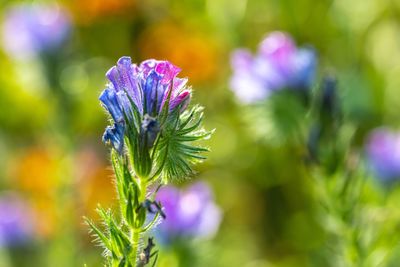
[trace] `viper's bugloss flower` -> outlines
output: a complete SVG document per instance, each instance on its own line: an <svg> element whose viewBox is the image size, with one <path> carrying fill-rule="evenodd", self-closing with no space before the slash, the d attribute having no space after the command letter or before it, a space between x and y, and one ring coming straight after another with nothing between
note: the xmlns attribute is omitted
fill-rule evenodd
<svg viewBox="0 0 400 267"><path fill-rule="evenodd" d="M306 89L310 87L314 81L317 63L315 51L311 48L297 48L294 42L288 34L280 32L274 32L270 34L260 43L257 54L253 56L249 50L245 49L239 49L233 52L231 59L231 65L233 70L233 74L230 83L232 89L241 102L248 103L255 102L266 98L272 91L286 88L295 89Z"/></svg>
<svg viewBox="0 0 400 267"><path fill-rule="evenodd" d="M157 229L159 235L164 241L168 242L177 238L212 238L218 230L222 217L222 213L219 207L214 202L212 192L209 186L203 182L198 182L185 189L181 190L172 186L168 186L161 188L157 195L156 199L162 204L166 218L163 222Z"/></svg>
<svg viewBox="0 0 400 267"><path fill-rule="evenodd" d="M86 222L105 249L104 253L108 266L116 265L142 266L149 265L154 245L150 237L146 247L141 246L141 240L165 215L159 202L154 200L157 191L149 195L148 188L152 186L159 186L175 179L188 178L194 174L193 165L206 158L202 155L209 150L198 145L196 141L208 139L213 131L207 131L202 127L203 109L198 104L186 110L191 98L191 89L186 87L187 79L178 78L179 68L167 61L147 60L138 65L132 64L130 57L123 57L105 74L109 81L99 98L112 119L112 126L108 126L103 136L103 141L112 145L111 160L114 171L121 216L114 218L112 212L99 207L98 212L106 226L106 232L100 229L87 218ZM192 234L204 235L211 234L213 227L212 220L219 220L219 211L212 203L206 190L192 190L202 192L201 198L194 193L186 193L179 197L188 199L192 206L181 209L182 219L191 224ZM155 258L151 266L155 266Z"/></svg>
<svg viewBox="0 0 400 267"><path fill-rule="evenodd" d="M13 57L19 59L34 56L43 52L54 51L66 40L69 35L71 28L71 24L69 16L64 9L57 5L47 4L21 4L10 8L5 14L2 30L3 44L4 49Z"/></svg>
<svg viewBox="0 0 400 267"><path fill-rule="evenodd" d="M370 167L375 175L376 176L384 181L388 182L400 177L400 133L397 133L385 128L378 128L371 132L368 139L366 146L367 159Z"/></svg>
<svg viewBox="0 0 400 267"><path fill-rule="evenodd" d="M187 79L178 78L177 75L180 71L180 69L167 61L160 61L152 59L144 61L138 66L132 63L130 57L121 57L118 61L106 74L110 82L100 96L100 100L111 116L114 122L114 126L106 129L103 139L106 142L110 141L115 149L121 152L123 147L123 142L124 130L127 128L125 124L135 125L135 123L141 126L142 133L146 133L148 142L148 146L151 146L155 139L158 130L158 118L165 106L168 114L178 107L180 112L184 111L190 102L191 94L191 90L186 87ZM140 122L135 122L135 112L137 112L141 118Z"/></svg>
<svg viewBox="0 0 400 267"><path fill-rule="evenodd" d="M32 238L33 230L32 221L30 217L31 215L29 209L23 200L13 193L2 193L0 196L0 247L4 247L15 246L20 245L28 241Z"/></svg>

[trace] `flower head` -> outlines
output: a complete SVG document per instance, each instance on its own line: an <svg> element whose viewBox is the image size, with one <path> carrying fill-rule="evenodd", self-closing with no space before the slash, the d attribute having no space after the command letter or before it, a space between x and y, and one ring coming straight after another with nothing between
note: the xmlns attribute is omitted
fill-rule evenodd
<svg viewBox="0 0 400 267"><path fill-rule="evenodd" d="M25 204L17 195L10 193L3 194L0 197L0 247L5 246L13 246L21 244L27 241L31 238L33 229L31 220L28 208Z"/></svg>
<svg viewBox="0 0 400 267"><path fill-rule="evenodd" d="M69 17L65 10L56 5L25 4L21 4L13 7L7 11L3 24L3 45L6 51L15 58L31 57L43 52L53 50L57 48L66 40L71 28Z"/></svg>
<svg viewBox="0 0 400 267"><path fill-rule="evenodd" d="M380 128L375 130L371 133L367 142L366 148L367 158L373 172L376 176L384 181L391 181L397 178L400 178L400 134L396 133L384 128Z"/></svg>
<svg viewBox="0 0 400 267"><path fill-rule="evenodd" d="M314 80L317 62L314 50L310 48L297 48L289 35L281 32L274 32L270 34L260 43L258 53L254 57L247 49L239 49L233 52L231 60L231 64L233 69L233 75L231 79L231 88L240 100L246 103L254 102L266 98L272 91L285 88L309 88Z"/></svg>
<svg viewBox="0 0 400 267"><path fill-rule="evenodd" d="M104 142L110 142L116 150L121 152L123 147L123 139L124 133L127 128L126 124L131 125L140 125L142 133L147 135L146 140L150 140L149 145L151 146L155 139L154 135L157 135L158 123L158 119L165 107L166 112L170 113L179 107L179 112L184 111L190 102L191 94L191 90L186 88L187 79L178 78L177 75L180 71L180 69L167 61L160 61L152 59L144 61L138 66L132 63L130 57L121 57L118 61L106 74L110 82L101 94L99 98L102 103L111 116L114 122L113 126L107 128L103 138ZM140 122L135 121L137 116L140 116Z"/></svg>
<svg viewBox="0 0 400 267"><path fill-rule="evenodd" d="M167 241L177 238L193 237L198 238L210 238L214 236L218 229L221 221L221 210L214 202L211 190L208 185L202 182L197 182L184 190L180 190L172 186L167 186L159 190L156 198L163 206L166 217L165 221L159 226L158 230L161 237L162 238Z"/></svg>
<svg viewBox="0 0 400 267"><path fill-rule="evenodd" d="M150 263L150 259L156 252L152 251L155 245L150 236L147 246L141 246L141 236L148 233L165 215L159 202L154 199L156 193L148 195L148 187L164 184L173 179L180 179L188 177L193 174L192 165L204 160L203 153L209 150L195 144L196 141L208 138L212 133L207 131L202 128L203 109L198 105L186 110L191 97L191 90L186 87L187 79L177 78L180 69L167 61L147 60L138 65L132 64L130 57L122 57L106 74L109 81L99 98L112 120L112 126L107 127L103 137L103 141L112 145L111 158L114 171L121 216L114 218L112 212L99 207L98 212L107 228L105 232L98 228L89 219L85 219L105 249L104 253L107 263L113 264L117 258L118 265L143 266ZM199 220L204 223L195 227L197 232L208 230L209 220ZM206 208L201 206L206 201L198 200L196 213ZM192 216L193 220L201 215ZM213 209L209 204L208 208Z"/></svg>

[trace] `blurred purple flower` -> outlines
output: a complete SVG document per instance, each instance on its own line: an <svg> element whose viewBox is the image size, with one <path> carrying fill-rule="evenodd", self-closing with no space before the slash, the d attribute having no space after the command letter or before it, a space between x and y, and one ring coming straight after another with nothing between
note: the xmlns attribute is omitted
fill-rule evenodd
<svg viewBox="0 0 400 267"><path fill-rule="evenodd" d="M43 52L51 51L58 48L68 37L71 28L70 19L66 11L57 5L31 4L20 4L11 8L6 12L3 24L3 48L12 56L19 59L34 56Z"/></svg>
<svg viewBox="0 0 400 267"><path fill-rule="evenodd" d="M221 210L214 202L211 190L209 186L203 182L197 182L184 190L180 190L172 186L163 187L157 194L156 199L162 203L166 217L165 221L157 228L160 237L166 241L178 238L212 238L218 230L222 217Z"/></svg>
<svg viewBox="0 0 400 267"><path fill-rule="evenodd" d="M136 110L144 118L146 114L152 118L157 118L166 104L169 96L168 111L170 112L179 107L180 111L184 111L190 102L191 94L191 90L186 88L187 79L177 78L180 69L167 61L160 61L152 59L144 61L138 66L132 63L130 57L121 57L118 61L116 66L114 66L105 74L110 82L102 93L99 98L108 112L109 112L115 123L114 127L107 130L103 137L104 142L110 141L117 150L121 152L123 145L124 123L132 123L134 119L133 110ZM125 118L124 114L129 121L125 122ZM139 125L143 125L140 121Z"/></svg>
<svg viewBox="0 0 400 267"><path fill-rule="evenodd" d="M33 229L30 211L27 206L22 199L19 198L16 194L12 193L3 193L0 197L0 247L9 246L14 246L22 244L26 242L32 238L32 233Z"/></svg>
<svg viewBox="0 0 400 267"><path fill-rule="evenodd" d="M315 77L317 63L317 59L314 50L310 48L297 48L289 35L281 32L274 32L270 34L261 42L257 55L253 56L247 49L238 49L233 52L231 59L231 65L233 69L233 75L230 82L233 91L242 102L249 103L264 99L273 91L285 88L296 88L301 89L310 87Z"/></svg>
<svg viewBox="0 0 400 267"><path fill-rule="evenodd" d="M368 139L366 147L367 157L368 161L373 172L376 176L384 181L391 181L397 178L400 178L400 133L396 133L389 130L385 128L379 128L371 132Z"/></svg>

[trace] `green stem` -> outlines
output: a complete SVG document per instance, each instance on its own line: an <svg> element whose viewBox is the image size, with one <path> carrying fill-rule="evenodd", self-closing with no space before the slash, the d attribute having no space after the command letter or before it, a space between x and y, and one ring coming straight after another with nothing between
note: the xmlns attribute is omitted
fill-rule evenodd
<svg viewBox="0 0 400 267"><path fill-rule="evenodd" d="M143 202L145 200L146 196L148 183L147 184L147 180L146 178L142 178L138 181L140 188L140 193L139 202Z"/></svg>
<svg viewBox="0 0 400 267"><path fill-rule="evenodd" d="M136 266L137 262L137 259L139 251L139 245L141 229L132 229L131 232L132 253L132 258L133 265L131 266ZM148 183L146 178L138 178L138 184L140 189L139 202L140 203L141 203L145 200L146 196Z"/></svg>
<svg viewBox="0 0 400 267"><path fill-rule="evenodd" d="M136 266L138 253L139 246L140 232L135 229L134 229L132 233L131 241L132 243L132 252L133 250L132 257L132 262L133 262L132 266Z"/></svg>

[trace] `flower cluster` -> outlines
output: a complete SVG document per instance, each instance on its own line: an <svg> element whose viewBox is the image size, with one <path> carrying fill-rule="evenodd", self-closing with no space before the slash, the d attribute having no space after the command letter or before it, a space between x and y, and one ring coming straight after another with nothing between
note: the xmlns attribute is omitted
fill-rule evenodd
<svg viewBox="0 0 400 267"><path fill-rule="evenodd" d="M210 133L201 128L202 110L198 105L188 109L191 96L191 89L186 86L187 79L177 77L180 69L167 61L147 60L138 65L132 63L130 57L122 57L106 74L109 82L99 98L102 104L111 117L112 125L107 127L103 136L103 141L112 147L111 156L115 177L121 216L116 219L111 211L99 208L98 212L107 228L104 232L88 219L87 222L104 247L108 266L144 266L150 263L151 251L155 245L152 238L148 238L148 245L144 248L140 247L143 236L157 224L160 217L165 217L161 203L155 200L158 191L149 192L148 187L158 187L172 179L189 177L193 172L192 164L204 159L201 153L209 150L198 146L192 142L209 137Z"/></svg>
<svg viewBox="0 0 400 267"><path fill-rule="evenodd" d="M153 178L165 170L164 174L169 178L188 175L191 171L189 164L204 158L198 154L208 150L190 145L194 141L208 137L211 132L204 131L200 126L202 121L202 108L197 105L187 110L191 97L191 89L187 87L187 78L177 78L180 69L167 61L147 60L138 65L132 63L130 57L122 57L106 74L109 82L99 98L103 105L110 115L112 120L112 125L107 127L103 136L103 141L111 146L121 156L126 155L131 159L136 175L142 178L147 178L153 170Z"/></svg>
<svg viewBox="0 0 400 267"><path fill-rule="evenodd" d="M121 153L123 148L123 139L126 123L134 123L134 113L137 112L142 116L147 115L141 126L143 130L156 134L157 128L154 121L160 114L165 106L170 112L179 107L180 111L185 110L189 103L191 94L191 90L186 88L187 79L178 78L176 77L180 70L179 68L166 61L148 60L143 62L138 66L131 63L130 57L121 57L116 65L109 70L106 75L110 82L100 96L101 101L112 117L114 125L106 129L102 140L106 142L111 142L114 148ZM155 138L150 138L153 142L149 142L148 146L152 146Z"/></svg>
<svg viewBox="0 0 400 267"><path fill-rule="evenodd" d="M258 53L254 56L246 49L238 49L232 54L231 63L233 70L233 75L231 79L231 87L234 92L241 101L247 103L255 102L264 99L273 91L285 88L305 89L310 87L315 77L317 62L316 56L314 50L310 48L297 48L290 36L281 32L273 32L264 39L259 46Z"/></svg>
<svg viewBox="0 0 400 267"><path fill-rule="evenodd" d="M163 205L166 218L162 224L156 229L162 239L167 242L179 238L210 238L215 235L219 227L221 221L222 215L220 208L214 203L213 196L210 188L205 182L198 182L185 189L181 190L172 186L166 186L159 191L156 199Z"/></svg>
<svg viewBox="0 0 400 267"><path fill-rule="evenodd" d="M367 142L366 148L367 158L371 168L375 176L376 176L384 181L388 182L400 177L400 134L385 128L378 128L371 133Z"/></svg>
<svg viewBox="0 0 400 267"><path fill-rule="evenodd" d="M31 57L44 52L53 50L61 45L67 38L71 28L71 24L70 19L66 11L57 5L25 4L21 4L13 7L8 10L5 16L3 24L3 45L5 50L12 56L16 58L20 58Z"/></svg>

